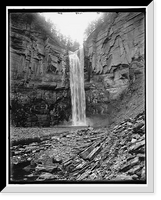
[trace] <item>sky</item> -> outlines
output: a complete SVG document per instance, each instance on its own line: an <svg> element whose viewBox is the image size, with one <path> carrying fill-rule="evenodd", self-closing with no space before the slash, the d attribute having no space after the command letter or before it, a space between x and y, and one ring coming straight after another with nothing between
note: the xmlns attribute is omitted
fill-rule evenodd
<svg viewBox="0 0 161 200"><path fill-rule="evenodd" d="M102 14L100 12L99 14L96 12L82 12L81 14L77 14L74 12L65 12L61 14L55 12L51 13L49 12L47 13L42 13L43 16L45 16L46 20L49 20L55 24L62 34L66 36L70 36L73 41L75 40L81 44L83 44L84 32L89 23L95 19L100 18L98 17Z"/></svg>

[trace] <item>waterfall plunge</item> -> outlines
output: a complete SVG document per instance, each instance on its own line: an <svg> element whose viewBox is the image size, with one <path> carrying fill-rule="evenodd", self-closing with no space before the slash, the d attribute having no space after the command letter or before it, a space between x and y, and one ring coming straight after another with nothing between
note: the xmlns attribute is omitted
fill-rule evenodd
<svg viewBox="0 0 161 200"><path fill-rule="evenodd" d="M70 86L71 92L72 110L72 125L75 126L85 126L87 125L86 120L86 116L85 112L86 108L85 96L84 83L84 55L83 48L80 48L80 49L74 52L69 52L70 70Z"/></svg>

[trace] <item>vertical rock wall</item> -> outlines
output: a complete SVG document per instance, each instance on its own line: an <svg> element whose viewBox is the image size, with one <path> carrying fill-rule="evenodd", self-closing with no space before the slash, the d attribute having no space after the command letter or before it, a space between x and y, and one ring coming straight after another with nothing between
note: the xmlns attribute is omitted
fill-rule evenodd
<svg viewBox="0 0 161 200"><path fill-rule="evenodd" d="M89 60L88 65L86 63L86 69L91 67L92 71L90 81L90 92L87 92L87 103L89 106L93 104L93 107L99 107L99 111L95 112L103 112L107 110L107 105L105 102L113 100L118 99L123 92L128 89L131 84L134 83L138 74L144 74L145 38L145 22L144 13L140 12L119 12L117 13L109 13L108 16L101 26L100 26L94 31L90 35L87 39L85 43L85 47L86 57Z"/></svg>
<svg viewBox="0 0 161 200"><path fill-rule="evenodd" d="M10 41L11 45L10 50L10 61L11 76L12 80L22 80L26 81L28 80L35 81L39 80L40 81L54 81L54 75L63 76L63 68L65 68L65 56L64 58L65 51L54 39L43 35L41 32L37 32L33 29L27 30L22 27L11 27L11 34Z"/></svg>
<svg viewBox="0 0 161 200"><path fill-rule="evenodd" d="M57 124L65 120L69 120L71 107L70 98L70 92L68 89L68 80L65 84L67 71L66 49L65 51L55 36L49 35L47 31L42 26L38 26L38 22L41 24L35 14L30 13L30 14L19 13L18 15L10 13L10 45L9 49L10 63L9 69L10 71L11 95L10 103L11 111L11 122L17 126L48 126ZM16 20L11 19L16 16ZM69 112L64 113L64 109Z"/></svg>

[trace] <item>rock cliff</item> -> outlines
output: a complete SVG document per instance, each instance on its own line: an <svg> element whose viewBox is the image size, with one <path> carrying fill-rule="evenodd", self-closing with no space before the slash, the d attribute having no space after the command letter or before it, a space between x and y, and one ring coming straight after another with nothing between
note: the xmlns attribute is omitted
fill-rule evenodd
<svg viewBox="0 0 161 200"><path fill-rule="evenodd" d="M92 127L52 127L66 120L69 125L71 110L71 103L69 85L69 61L66 52L58 41L56 37L52 36L44 24L42 25L35 14L23 14L11 16L10 43L10 63L11 87L10 100L11 120L12 124L19 127L11 127L10 134L10 174L9 181L12 183L32 183L36 182L55 183L67 182L94 183L94 181L102 183L121 183L145 184L147 180L146 169L146 125L145 98L145 54L144 13L131 13L122 12L118 13L109 13L107 17L104 21L87 39L84 45L85 49L85 71L86 110L88 119ZM49 128L42 128L44 126Z"/></svg>
<svg viewBox="0 0 161 200"><path fill-rule="evenodd" d="M50 35L41 27L37 30L38 22L38 15L34 14L28 14L25 19L25 14L19 14L18 20L14 21L11 13L11 24L10 45L11 45L10 49L11 67L10 66L11 72L11 76L13 80L21 80L30 84L30 80L31 81L51 82L60 80L61 81L63 73L66 63L64 55L65 55L65 50L61 46L61 44L57 41L56 37ZM31 21L29 23L29 17L31 17Z"/></svg>
<svg viewBox="0 0 161 200"><path fill-rule="evenodd" d="M53 118L57 118L57 124L59 122L57 115L60 116L60 112L65 108L70 107L70 96L69 91L65 90L65 86L68 87L68 83L65 83L66 80L67 66L66 50L62 46L60 42L50 32L46 22L42 20L38 14L34 13L10 13L10 66L11 88L11 95L12 119L17 126L32 126L36 125L49 126L51 121L54 121ZM60 105L55 108L58 103Z"/></svg>
<svg viewBox="0 0 161 200"><path fill-rule="evenodd" d="M145 34L144 32L145 28L144 13L140 12L119 12L117 13L109 13L103 23L91 33L84 44L85 48L86 61L85 64L86 69L88 72L88 81L91 81L86 83L87 95L87 105L89 113L91 112L96 113L105 113L109 110L110 104L108 103L117 100L123 96L129 89L132 85L132 87L140 82L137 88L141 87L142 94L144 90L143 82L144 84L144 71L145 67L144 63L145 59L144 58L145 54L144 50L145 46Z"/></svg>
<svg viewBox="0 0 161 200"><path fill-rule="evenodd" d="M62 46L57 37L50 33L50 28L36 13L18 13L20 14L10 13L10 55L11 99L11 109L12 123L17 126L49 126L57 124L65 120L69 122L71 115L71 103L69 85L69 61L66 50ZM145 51L144 53L145 43L145 24L144 13L140 12L119 12L117 13L109 13L104 22L93 31L84 43L85 61L85 79L86 101L86 110L87 116L98 115L105 116L109 115L110 123L119 122L119 118L136 117L132 115L136 114L144 110L144 104L145 100L144 91Z"/></svg>

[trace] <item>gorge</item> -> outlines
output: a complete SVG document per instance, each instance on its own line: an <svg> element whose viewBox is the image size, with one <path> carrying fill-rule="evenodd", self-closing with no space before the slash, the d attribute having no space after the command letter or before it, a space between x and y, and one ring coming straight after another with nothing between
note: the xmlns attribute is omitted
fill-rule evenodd
<svg viewBox="0 0 161 200"><path fill-rule="evenodd" d="M146 181L145 166L145 125L145 62L145 12L142 10L138 11L116 12L109 12L92 32L88 36L83 44L83 48L69 48L69 42L65 45L58 37L56 33L52 32L48 23L37 13L15 13L12 10L9 14L10 23L9 26L9 80L10 84L9 95L9 112L11 161L11 182L18 181L28 182L37 181L53 181L66 180L70 181L99 180L107 180Z"/></svg>

